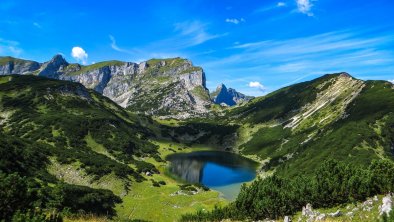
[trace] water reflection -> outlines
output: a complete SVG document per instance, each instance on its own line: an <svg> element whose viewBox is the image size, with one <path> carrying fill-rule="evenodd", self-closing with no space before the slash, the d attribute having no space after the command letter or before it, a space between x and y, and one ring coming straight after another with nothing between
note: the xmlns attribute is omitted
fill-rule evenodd
<svg viewBox="0 0 394 222"><path fill-rule="evenodd" d="M241 184L244 182L250 181L254 179L256 175L255 170L257 166L257 163L248 159L233 153L216 151L201 151L199 152L175 154L168 156L167 159L171 163L169 168L170 172L190 183L201 183L213 189L219 190L226 195L228 192L227 198L232 199L239 191Z"/></svg>

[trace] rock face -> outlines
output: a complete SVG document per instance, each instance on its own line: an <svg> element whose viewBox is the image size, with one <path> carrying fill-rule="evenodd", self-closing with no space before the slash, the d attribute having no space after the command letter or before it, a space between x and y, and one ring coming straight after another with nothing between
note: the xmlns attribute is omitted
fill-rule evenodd
<svg viewBox="0 0 394 222"><path fill-rule="evenodd" d="M17 74L25 74L30 73L40 68L40 63L32 61L26 60L18 59L11 57L0 57L0 75Z"/></svg>
<svg viewBox="0 0 394 222"><path fill-rule="evenodd" d="M228 88L223 84L222 84L217 87L215 91L211 93L211 97L214 103L217 104L225 105L229 106L233 106L240 103L248 101L254 97L244 95L244 94L238 92L234 89L230 88Z"/></svg>
<svg viewBox="0 0 394 222"><path fill-rule="evenodd" d="M122 106L138 112L165 117L184 118L207 115L211 104L212 104L206 84L205 74L202 68L194 66L190 61L182 58L160 59L152 59L145 62L138 63L115 61L110 61L102 62L87 66L83 66L79 64L70 64L60 55L56 55L49 61L42 64L31 61L17 59L10 57L0 57L0 75L19 74L31 74L68 81L79 82L88 88L93 89L114 101Z"/></svg>

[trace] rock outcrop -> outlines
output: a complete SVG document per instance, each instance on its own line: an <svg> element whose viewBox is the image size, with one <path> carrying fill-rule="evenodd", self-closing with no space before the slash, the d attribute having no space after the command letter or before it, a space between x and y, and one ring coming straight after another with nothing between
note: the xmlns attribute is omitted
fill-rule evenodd
<svg viewBox="0 0 394 222"><path fill-rule="evenodd" d="M244 95L244 94L238 92L234 89L230 88L228 88L223 84L222 84L217 87L215 91L211 93L211 96L212 100L215 104L219 104L223 106L233 106L241 103L246 102L253 98L254 97Z"/></svg>
<svg viewBox="0 0 394 222"><path fill-rule="evenodd" d="M392 207L392 196L393 195L389 194L384 197L383 197L382 201L382 205L379 207L380 215L386 214L389 215L390 211L391 213Z"/></svg>
<svg viewBox="0 0 394 222"><path fill-rule="evenodd" d="M42 64L31 61L17 59L10 57L0 57L0 75L19 74L32 74L52 78L77 82L104 95L122 106L138 112L164 117L185 118L197 116L207 115L211 104L212 104L206 84L205 74L202 68L194 66L189 60L180 58L162 59L152 59L145 62L138 63L115 61L108 61L86 66L78 64L70 64L60 55L56 55L49 61Z"/></svg>
<svg viewBox="0 0 394 222"><path fill-rule="evenodd" d="M20 59L12 58L14 57L10 57L6 56L8 57L0 57L0 75L17 74L27 74L39 69L41 65L40 63L32 61Z"/></svg>

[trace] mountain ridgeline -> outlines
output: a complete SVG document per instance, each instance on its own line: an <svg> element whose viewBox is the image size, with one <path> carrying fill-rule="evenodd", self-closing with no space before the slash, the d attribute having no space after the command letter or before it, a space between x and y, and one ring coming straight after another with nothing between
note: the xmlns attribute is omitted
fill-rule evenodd
<svg viewBox="0 0 394 222"><path fill-rule="evenodd" d="M253 98L254 97L248 96L247 96L239 92L232 88L228 88L223 84L222 84L217 87L215 91L210 94L211 97L214 103L219 104L223 106L232 106L246 102L247 102Z"/></svg>
<svg viewBox="0 0 394 222"><path fill-rule="evenodd" d="M393 189L394 131L394 85L386 81L365 81L354 78L346 73L329 74L313 80L292 85L253 99L221 85L210 95L205 85L205 75L202 68L193 66L191 62L182 58L151 60L137 64L115 61L102 62L87 66L68 63L62 56L55 56L50 62L42 63L6 57L0 59L0 190L10 190L16 183L23 192L0 193L0 198L7 200L0 203L0 218L10 219L18 210L33 209L54 209L76 213L81 210L98 215L116 215L115 207L123 201L127 204L140 198L142 194L133 192L132 184L149 184L149 189L162 186L154 178L165 179L167 175L159 174L165 163L164 156L195 146L208 146L235 152L259 162L258 174L267 180L258 180L242 190L236 202L211 214L187 215L184 220L258 219L275 218L294 213L307 202L315 203L319 206L327 207L365 199L368 195L381 194ZM167 184L171 191L160 198L167 198L178 193L176 185ZM151 116L161 116L177 118L182 120L156 120ZM212 109L212 103L223 104L232 108ZM123 205L116 210L132 214ZM327 181L320 179L322 174L327 175ZM326 188L326 184L340 184L332 187ZM334 191L336 200L329 198ZM336 170L337 174L329 172L331 168ZM338 175L347 180L337 179ZM169 209L179 209L171 205ZM336 190L344 188L353 190Z"/></svg>
<svg viewBox="0 0 394 222"><path fill-rule="evenodd" d="M199 67L193 66L190 61L182 58L164 59L152 59L138 64L130 62L112 61L101 62L91 65L85 66L78 64L70 64L60 55L56 55L50 61L43 63L7 57L0 57L0 75L21 74L29 74L62 80L66 80L80 83L89 89L93 89L98 92L109 98L123 107L150 115L156 115L180 118L184 118L196 116L201 116L208 113L210 105L212 105L206 85L205 72Z"/></svg>

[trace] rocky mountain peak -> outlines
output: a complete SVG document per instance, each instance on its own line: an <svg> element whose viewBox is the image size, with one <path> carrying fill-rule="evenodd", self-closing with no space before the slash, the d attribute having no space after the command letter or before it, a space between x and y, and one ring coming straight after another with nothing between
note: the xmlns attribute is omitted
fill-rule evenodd
<svg viewBox="0 0 394 222"><path fill-rule="evenodd" d="M69 64L62 55L58 54L57 54L49 61L43 64L40 69L37 75L49 77L56 78L60 75L63 74L65 69Z"/></svg>
<svg viewBox="0 0 394 222"><path fill-rule="evenodd" d="M354 78L349 74L350 73L345 72L341 72L339 75L342 77Z"/></svg>
<svg viewBox="0 0 394 222"><path fill-rule="evenodd" d="M60 54L56 54L50 61L52 63L64 64L68 64L68 63L64 57Z"/></svg>
<svg viewBox="0 0 394 222"><path fill-rule="evenodd" d="M236 91L236 90L232 88L227 88L222 82L216 89L215 91L211 93L211 97L214 103L222 105L233 106L240 103L247 101L254 97L247 96L243 94Z"/></svg>
<svg viewBox="0 0 394 222"><path fill-rule="evenodd" d="M218 85L216 89L217 92L226 91L227 91L227 87L222 83Z"/></svg>

